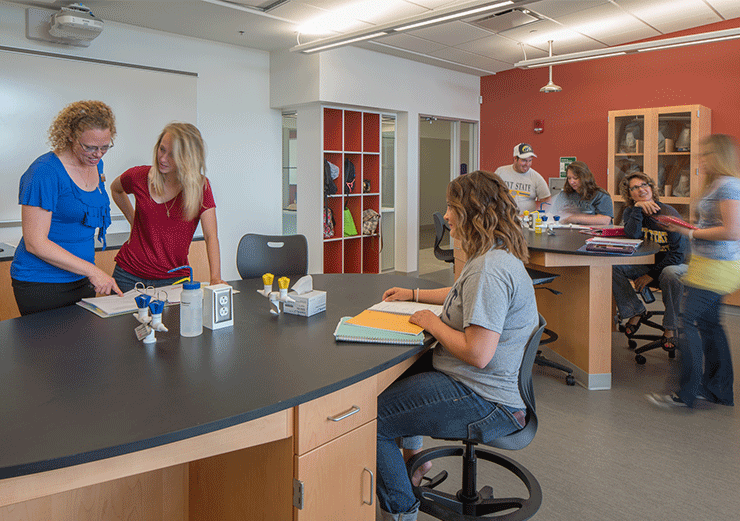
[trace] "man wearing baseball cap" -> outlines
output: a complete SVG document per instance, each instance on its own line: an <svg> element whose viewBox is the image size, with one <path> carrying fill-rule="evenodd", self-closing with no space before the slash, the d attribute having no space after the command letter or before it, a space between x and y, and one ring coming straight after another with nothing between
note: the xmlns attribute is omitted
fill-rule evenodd
<svg viewBox="0 0 740 521"><path fill-rule="evenodd" d="M518 206L520 212L538 210L541 204L551 200L551 195L548 185L542 176L531 167L533 157L537 157L530 145L525 143L520 143L514 147L514 159L513 164L499 167L495 172L508 186L511 194Z"/></svg>

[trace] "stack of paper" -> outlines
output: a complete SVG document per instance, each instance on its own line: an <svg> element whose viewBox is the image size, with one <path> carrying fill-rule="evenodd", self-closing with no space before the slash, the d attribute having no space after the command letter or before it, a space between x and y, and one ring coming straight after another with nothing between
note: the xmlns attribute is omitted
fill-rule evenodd
<svg viewBox="0 0 740 521"><path fill-rule="evenodd" d="M633 239L610 237L593 237L586 240L586 251L601 253L608 253L631 254L635 252L643 242L642 239Z"/></svg>
<svg viewBox="0 0 740 521"><path fill-rule="evenodd" d="M335 339L341 341L417 345L423 344L424 340L423 328L408 321L408 315L403 315L367 309L355 317L345 317L341 319L334 333Z"/></svg>

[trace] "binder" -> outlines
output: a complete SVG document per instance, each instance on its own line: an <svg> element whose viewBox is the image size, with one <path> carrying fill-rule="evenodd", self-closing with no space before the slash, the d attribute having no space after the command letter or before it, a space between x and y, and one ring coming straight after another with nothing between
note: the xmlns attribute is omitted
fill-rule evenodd
<svg viewBox="0 0 740 521"><path fill-rule="evenodd" d="M346 322L353 317L344 317L340 319L333 335L337 341L369 343L398 344L396 345L423 345L424 341L424 335L423 331L415 335L355 325Z"/></svg>

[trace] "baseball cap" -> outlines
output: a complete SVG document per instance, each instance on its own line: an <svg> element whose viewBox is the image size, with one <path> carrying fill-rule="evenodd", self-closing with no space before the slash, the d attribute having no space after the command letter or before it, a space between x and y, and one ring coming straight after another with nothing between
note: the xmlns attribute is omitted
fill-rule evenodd
<svg viewBox="0 0 740 521"><path fill-rule="evenodd" d="M520 143L514 147L514 157L518 157L524 159L532 157L537 157L532 148L531 145L524 143Z"/></svg>

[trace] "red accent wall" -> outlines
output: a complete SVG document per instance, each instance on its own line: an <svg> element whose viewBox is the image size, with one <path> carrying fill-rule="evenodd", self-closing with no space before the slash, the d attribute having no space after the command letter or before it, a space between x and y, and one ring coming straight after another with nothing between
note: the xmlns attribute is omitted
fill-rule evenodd
<svg viewBox="0 0 740 521"><path fill-rule="evenodd" d="M608 111L613 110L696 104L704 105L712 110L712 132L730 134L740 140L740 39L726 41L553 66L553 82L564 89L558 93L540 93L539 89L548 82L548 69L512 70L481 78L481 168L491 170L512 162L513 148L519 141L531 144L537 156L532 167L547 179L558 175L560 156L575 156L589 165L600 186L606 187L608 124ZM668 37L740 27L740 18L672 34ZM544 134L534 134L534 120L544 119Z"/></svg>

